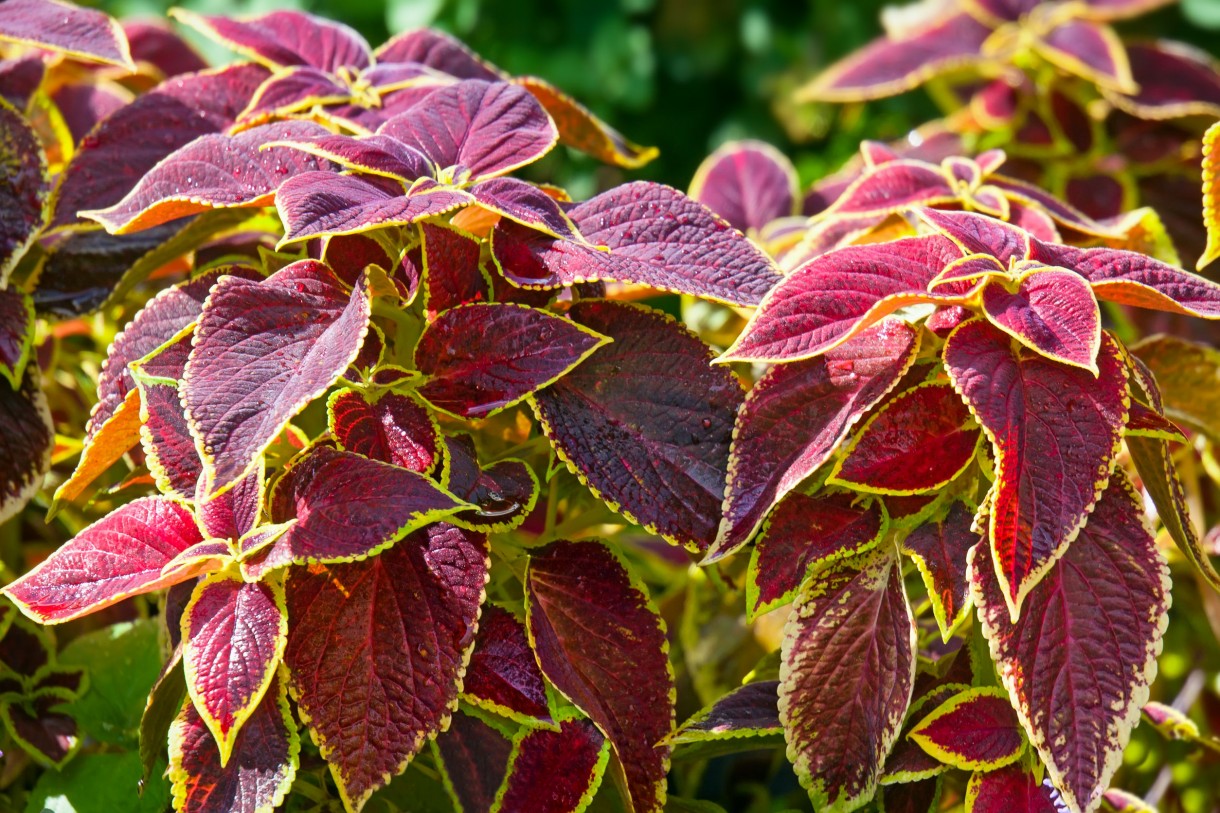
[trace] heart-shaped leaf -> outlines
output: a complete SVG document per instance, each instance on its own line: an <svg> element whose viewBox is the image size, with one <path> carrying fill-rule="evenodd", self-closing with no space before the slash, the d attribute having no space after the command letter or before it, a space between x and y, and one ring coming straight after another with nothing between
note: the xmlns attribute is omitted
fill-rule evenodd
<svg viewBox="0 0 1220 813"><path fill-rule="evenodd" d="M374 401L370 401L371 393L342 389L329 399L330 429L343 448L352 452L422 474L431 474L440 461L440 429L425 406L409 396L391 392L382 395Z"/></svg>
<svg viewBox="0 0 1220 813"><path fill-rule="evenodd" d="M703 161L692 180L689 193L691 198L705 205L739 231L759 230L774 220L794 214L798 185L795 169L785 156L769 144L757 141L728 142L720 147Z"/></svg>
<svg viewBox="0 0 1220 813"><path fill-rule="evenodd" d="M1075 273L1048 268L1039 268L1026 272L1016 283L1015 290L1010 290L1001 282L992 282L983 289L982 302L983 312L990 322L1022 343L1048 358L1086 369L1098 375L1097 358L1101 342L1101 316L1099 307L1088 283Z"/></svg>
<svg viewBox="0 0 1220 813"><path fill-rule="evenodd" d="M428 739L445 727L459 694L468 651L473 641L489 563L485 537L445 525L434 525L411 535L380 555L358 562L294 569L288 579L288 615L293 619L284 659L291 672L292 691L348 808L358 811L373 792L403 770Z"/></svg>

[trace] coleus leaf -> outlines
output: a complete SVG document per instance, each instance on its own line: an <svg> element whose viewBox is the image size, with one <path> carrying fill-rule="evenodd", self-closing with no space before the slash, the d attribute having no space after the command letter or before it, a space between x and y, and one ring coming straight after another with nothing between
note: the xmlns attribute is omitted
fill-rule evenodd
<svg viewBox="0 0 1220 813"><path fill-rule="evenodd" d="M224 763L212 734L192 703L187 702L170 729L169 777L172 784L175 808L183 813L204 813L223 810L232 813L261 813L275 809L283 801L296 775L299 760L300 742L282 681L276 679L272 683L236 738L228 762Z"/></svg>
<svg viewBox="0 0 1220 813"><path fill-rule="evenodd" d="M433 178L438 170L431 160L419 151L387 135L375 134L357 137L327 133L306 138L276 142L277 146L289 147L309 153L359 173L380 176L404 182L412 182L422 178Z"/></svg>
<svg viewBox="0 0 1220 813"><path fill-rule="evenodd" d="M1024 273L1014 284L1015 291L1000 283L991 283L982 292L982 310L988 321L1022 343L1048 358L1085 369L1098 375L1096 360L1101 345L1101 313L1089 284L1076 273L1048 268L1035 268Z"/></svg>
<svg viewBox="0 0 1220 813"><path fill-rule="evenodd" d="M531 721L550 721L551 717L544 681L529 643L525 627L513 614L495 605L489 605L482 611L478 633L465 676L463 696L472 703L512 719Z"/></svg>
<svg viewBox="0 0 1220 813"><path fill-rule="evenodd" d="M973 514L962 502L955 502L943 521L924 524L911 531L901 543L901 550L914 560L924 582L943 641L947 643L956 627L965 617L970 606L969 587L966 570L968 551L980 541L980 534L973 530Z"/></svg>
<svg viewBox="0 0 1220 813"><path fill-rule="evenodd" d="M290 564L350 561L369 557L420 528L468 507L422 474L319 445L293 467L287 485L281 480L272 501L282 500L290 506L295 522L264 552L247 562L247 573L259 577L269 571Z"/></svg>
<svg viewBox="0 0 1220 813"><path fill-rule="evenodd" d="M340 105L353 99L353 91L350 86L324 71L310 66L292 66L277 70L274 75L261 85L239 117L243 124L264 123L269 120L288 117L295 113L305 112L316 106Z"/></svg>
<svg viewBox="0 0 1220 813"><path fill-rule="evenodd" d="M233 488L211 499L201 492L205 483L197 481L197 492L194 500L197 517L206 534L211 538L223 540L237 540L251 532L259 522L264 504L263 487L266 479L263 465L254 468Z"/></svg>
<svg viewBox="0 0 1220 813"><path fill-rule="evenodd" d="M255 127L235 135L211 134L200 136L158 162L123 199L109 207L80 211L80 215L97 221L113 234L125 234L149 228L184 216L218 208L242 208L270 205L278 187L291 176L319 169L323 163L312 155L283 147L261 148L271 142L303 138L325 132L319 124L303 121L286 121Z"/></svg>
<svg viewBox="0 0 1220 813"><path fill-rule="evenodd" d="M629 140L578 102L538 76L513 77L512 81L528 90L549 114L558 131L560 143L589 155L608 164L632 169L641 167L653 160L659 153L658 148L641 146Z"/></svg>
<svg viewBox="0 0 1220 813"><path fill-rule="evenodd" d="M518 305L485 303L460 306L441 313L423 332L415 349L415 367L427 377L417 392L437 409L465 418L483 418L502 410L562 378L601 347L611 342L609 338L576 322L540 310Z"/></svg>
<svg viewBox="0 0 1220 813"><path fill-rule="evenodd" d="M502 733L473 715L460 712L452 715L448 729L436 738L435 747L445 786L462 813L487 813L492 809L499 789L504 781L515 745Z"/></svg>
<svg viewBox="0 0 1220 813"><path fill-rule="evenodd" d="M975 547L970 568L973 598L998 671L1031 742L1070 810L1095 810L1121 760L1122 751L1148 697L1148 687L1154 677L1168 605L1168 571L1153 539L1142 522L1142 503L1121 474L1114 477L1081 532L1057 564L1031 592L1025 611L1015 623L1008 614L1004 589L996 576L989 547Z"/></svg>
<svg viewBox="0 0 1220 813"><path fill-rule="evenodd" d="M344 67L360 69L370 66L372 59L369 46L361 36L349 26L295 10L281 10L243 19L200 15L178 8L171 11L171 16L206 36L272 68L296 65L309 65L333 73Z"/></svg>
<svg viewBox="0 0 1220 813"><path fill-rule="evenodd" d="M694 715L679 727L668 740L675 745L709 739L756 737L780 733L782 729L778 709L778 692L779 682L775 680L765 680L746 684L729 692L712 704Z"/></svg>
<svg viewBox="0 0 1220 813"><path fill-rule="evenodd" d="M462 304L489 300L490 296L489 286L480 267L480 244L477 239L463 232L424 221L420 226L423 249L422 254L424 265L427 319L432 320L438 314Z"/></svg>
<svg viewBox="0 0 1220 813"><path fill-rule="evenodd" d="M798 183L795 170L790 161L771 145L758 141L728 142L720 147L703 161L692 180L689 193L691 198L705 205L739 231L758 230L772 221L795 213Z"/></svg>
<svg viewBox="0 0 1220 813"><path fill-rule="evenodd" d="M440 430L430 412L421 403L407 395L389 392L371 401L370 393L344 389L337 391L328 402L330 430L345 450L422 474L431 474L441 459Z"/></svg>
<svg viewBox="0 0 1220 813"><path fill-rule="evenodd" d="M182 387L182 400L204 458L209 493L217 493L240 481L288 421L336 380L357 356L369 325L371 285L366 274L349 294L329 268L313 260L301 260L286 267L260 283L233 276L223 277L209 296L200 319Z"/></svg>
<svg viewBox="0 0 1220 813"><path fill-rule="evenodd" d="M950 385L932 382L906 391L887 402L863 426L831 473L829 483L874 493L902 495L926 492L943 486L958 476L974 458L980 433L967 408Z"/></svg>
<svg viewBox="0 0 1220 813"><path fill-rule="evenodd" d="M974 773L969 780L966 791L966 810L970 813L1059 813L1063 807L1049 779L1039 781L1024 765L1014 764L996 771Z"/></svg>
<svg viewBox="0 0 1220 813"><path fill-rule="evenodd" d="M941 777L933 777L913 782L883 787L877 797L882 809L889 813L935 813L939 808L943 789Z"/></svg>
<svg viewBox="0 0 1220 813"><path fill-rule="evenodd" d="M626 800L635 813L656 813L664 806L670 747L658 744L671 733L674 720L674 680L665 642L665 625L643 587L614 553L597 541L560 541L531 554L526 574L526 611L528 628L539 665L552 684L590 717L610 742L625 774ZM621 681L623 663L633 664L630 682ZM588 629L602 630L597 636L588 636Z"/></svg>
<svg viewBox="0 0 1220 813"><path fill-rule="evenodd" d="M12 388L19 388L24 378L24 371L32 351L35 329L35 315L33 305L29 297L16 290L8 289L0 289L0 374Z"/></svg>
<svg viewBox="0 0 1220 813"><path fill-rule="evenodd" d="M0 7L0 40L62 52L72 57L135 70L125 35L116 21L99 11L56 0L6 0Z"/></svg>
<svg viewBox="0 0 1220 813"><path fill-rule="evenodd" d="M949 682L937 685L921 694L918 688L907 712L907 716L899 737L886 759L881 780L881 785L906 784L938 776L948 770L949 766L930 755L907 736L922 716L959 692L970 688L969 684Z"/></svg>
<svg viewBox="0 0 1220 813"><path fill-rule="evenodd" d="M12 270L40 232L45 222L45 210L50 191L45 156L37 134L18 111L0 99L0 157L4 162L6 170L0 184L0 211L4 212L0 220L0 287L5 286ZM3 30L3 15L14 0L9 0L0 9L0 36ZM18 0L23 4L29 0Z"/></svg>
<svg viewBox="0 0 1220 813"><path fill-rule="evenodd" d="M36 56L0 59L0 97L19 110L26 110L34 94L40 87L46 74L46 66L42 59Z"/></svg>
<svg viewBox="0 0 1220 813"><path fill-rule="evenodd" d="M77 751L82 743L76 721L67 711L63 694L53 689L35 693L21 702L6 702L0 705L0 717L13 740L38 763L57 769L66 764Z"/></svg>
<svg viewBox="0 0 1220 813"><path fill-rule="evenodd" d="M480 467L473 441L467 436L444 438L447 454L445 485L457 498L470 504L473 508L451 515L449 521L462 527L491 532L508 530L521 524L533 509L540 490L538 478L525 462L515 458L502 458L486 468Z"/></svg>
<svg viewBox="0 0 1220 813"><path fill-rule="evenodd" d="M539 813L579 813L585 809L599 788L610 753L609 743L591 720L570 719L561 722L558 732L544 729L530 731L515 746L507 780L493 810L502 813L527 810Z"/></svg>
<svg viewBox="0 0 1220 813"><path fill-rule="evenodd" d="M181 552L203 540L191 512L180 504L161 497L146 497L124 505L82 531L27 574L7 586L3 592L28 615L42 623L62 623L110 605L131 596L167 587L172 582L162 577L162 568Z"/></svg>
<svg viewBox="0 0 1220 813"><path fill-rule="evenodd" d="M1100 86L1130 93L1138 89L1133 79L1126 50L1117 33L1108 25L1083 19L1069 19L1061 22L1033 41L1033 48L1043 57L1056 66Z"/></svg>
<svg viewBox="0 0 1220 813"><path fill-rule="evenodd" d="M286 230L281 246L313 237L360 233L382 226L408 225L427 218L444 214L467 205L474 200L468 193L426 181L415 185L409 195L363 178L318 171L299 174L281 185L276 195L276 206Z"/></svg>
<svg viewBox="0 0 1220 813"><path fill-rule="evenodd" d="M238 736L271 687L287 641L288 625L283 587L272 582L247 583L234 573L222 573L200 580L182 617L182 654L188 690L198 714L216 739L222 769L229 763Z"/></svg>
<svg viewBox="0 0 1220 813"><path fill-rule="evenodd" d="M709 350L703 343L664 314L643 307L606 301L586 301L573 304L569 314L574 321L613 339L563 378L532 397L545 432L569 467L617 512L670 540L696 550L706 550L715 536L715 523L724 494L725 473L734 418L743 398L739 382L728 370L709 366Z"/></svg>
<svg viewBox="0 0 1220 813"><path fill-rule="evenodd" d="M1071 543L1105 487L1118 452L1129 401L1125 369L1116 340L1105 334L1098 358L1099 376L1037 357L1027 358L1015 355L1008 337L981 320L973 320L956 329L945 344L944 363L954 386L975 415L995 449L997 477L991 499L989 535L1000 581L1012 616L1016 618L1027 595Z"/></svg>
<svg viewBox="0 0 1220 813"><path fill-rule="evenodd" d="M557 239L502 220L492 232L492 254L500 270L509 281L521 286L554 288L589 281L620 281L737 304L754 305L781 278L774 264L762 251L702 205L669 187L649 182L635 182L614 188L566 211L585 241Z"/></svg>
<svg viewBox="0 0 1220 813"><path fill-rule="evenodd" d="M207 498L207 483L200 483L203 465L181 401L178 381L182 376L190 353L191 335L185 334L175 341L168 343L159 351L132 365L140 395L140 439L148 468L161 492L184 501Z"/></svg>
<svg viewBox="0 0 1220 813"><path fill-rule="evenodd" d="M737 419L729 462L729 473L722 525L707 558L711 562L737 550L753 535L773 505L827 461L859 418L894 388L915 359L919 345L919 333L898 319L888 319L821 357L771 367L750 391Z"/></svg>
<svg viewBox="0 0 1220 813"><path fill-rule="evenodd" d="M470 79L436 89L420 103L383 124L378 131L417 150L457 181L473 181L506 174L545 155L558 141L558 133L548 114L528 91L513 84Z"/></svg>
<svg viewBox="0 0 1220 813"><path fill-rule="evenodd" d="M788 745L788 757L817 809L852 810L874 795L885 759L898 736L912 693L915 675L915 631L895 551L882 548L860 559L835 563L805 584L785 630L780 667L779 709Z"/></svg>
<svg viewBox="0 0 1220 813"><path fill-rule="evenodd" d="M165 22L135 19L130 19L121 23L127 38L132 56L142 71L152 67L164 77L172 77L206 69L207 65L202 56L184 39L170 28Z"/></svg>
<svg viewBox="0 0 1220 813"><path fill-rule="evenodd" d="M544 189L516 178L498 177L480 182L468 189L481 208L555 237L569 239L580 239L573 224L556 199Z"/></svg>
<svg viewBox="0 0 1220 813"><path fill-rule="evenodd" d="M349 808L358 811L372 792L402 771L426 741L443 729L458 698L484 592L489 562L485 536L439 523L414 533L378 556L357 562L293 569L288 578L288 613L293 621L284 658L290 670L293 694Z"/></svg>
<svg viewBox="0 0 1220 813"><path fill-rule="evenodd" d="M459 79L480 79L494 81L505 78L502 72L482 59L459 40L443 31L427 28L420 28L398 33L375 50L375 58L380 63L418 63Z"/></svg>
<svg viewBox="0 0 1220 813"><path fill-rule="evenodd" d="M1032 241L1031 235L1020 227L988 216L968 212L946 211L924 208L916 211L919 218L954 242L965 256L979 254L993 256L1005 269L1017 261L1030 258ZM1056 263L1042 260L1046 265L1056 265Z"/></svg>
<svg viewBox="0 0 1220 813"><path fill-rule="evenodd" d="M1173 336L1163 335L1148 338L1135 346L1132 350L1153 376L1163 402L1163 411L1170 417L1205 434L1220 443L1220 396L1216 392L1215 381L1220 372L1220 350L1206 344Z"/></svg>
<svg viewBox="0 0 1220 813"><path fill-rule="evenodd" d="M53 225L63 226L77 221L77 212L116 205L132 189L133 185L167 156L203 135L220 133L232 124L259 86L270 74L261 66L243 63L167 80L108 117L82 141L64 171L56 191Z"/></svg>
<svg viewBox="0 0 1220 813"><path fill-rule="evenodd" d="M832 66L799 92L800 98L806 101L859 101L889 96L911 89L936 76L958 69L972 67L986 59L981 51L983 43L991 33L991 29L967 13L958 13L920 29L911 37L887 37L873 42Z"/></svg>
<svg viewBox="0 0 1220 813"><path fill-rule="evenodd" d="M933 710L908 735L930 754L955 767L971 770L993 770L1016 761L1022 754L1025 744L1019 722L1005 690L997 687L981 687L962 692L950 698Z"/></svg>
<svg viewBox="0 0 1220 813"><path fill-rule="evenodd" d="M738 360L790 362L810 358L839 346L898 309L917 303L957 304L965 300L971 291L947 290L928 292L928 284L948 265L964 254L950 239L933 234L872 245L851 246L819 256L792 272L768 293L735 343L720 357L721 361Z"/></svg>
<svg viewBox="0 0 1220 813"><path fill-rule="evenodd" d="M789 602L808 574L832 561L855 556L877 545L888 531L888 519L879 501L870 506L855 506L851 494L812 497L793 492L784 498L774 509L760 532L751 556L746 586L748 611L753 617Z"/></svg>
<svg viewBox="0 0 1220 813"><path fill-rule="evenodd" d="M1217 76L1214 59L1207 53L1178 42L1162 41L1124 43L1133 78L1139 91L1123 93L1103 90L1108 102L1138 118L1148 120L1174 119L1186 116L1206 116L1214 118L1220 115L1220 80Z"/></svg>

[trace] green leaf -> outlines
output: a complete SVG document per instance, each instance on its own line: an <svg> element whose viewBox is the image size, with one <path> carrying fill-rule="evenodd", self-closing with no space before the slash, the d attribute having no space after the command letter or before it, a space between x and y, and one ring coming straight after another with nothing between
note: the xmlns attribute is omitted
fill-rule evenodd
<svg viewBox="0 0 1220 813"><path fill-rule="evenodd" d="M118 810L127 813L163 813L170 805L170 791L168 783L163 777L154 776L145 784L142 796L138 794L141 766L139 755L133 752L81 754L60 772L47 771L42 774L28 797L25 813L113 813ZM115 670L115 676L123 676L122 672Z"/></svg>
<svg viewBox="0 0 1220 813"><path fill-rule="evenodd" d="M121 623L83 635L66 645L58 662L63 666L77 666L87 670L90 680L88 689L81 698L64 709L78 720L83 733L106 743L134 749L138 744L138 726L148 694L156 680L161 666L161 659L156 622L148 620Z"/></svg>

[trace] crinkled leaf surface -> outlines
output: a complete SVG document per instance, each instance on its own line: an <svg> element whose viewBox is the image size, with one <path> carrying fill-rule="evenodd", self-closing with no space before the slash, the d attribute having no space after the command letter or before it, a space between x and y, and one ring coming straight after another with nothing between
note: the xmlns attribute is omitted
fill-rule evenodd
<svg viewBox="0 0 1220 813"><path fill-rule="evenodd" d="M986 432L995 449L997 480L993 492L988 531L998 570L1011 613L1016 616L1026 596L1072 541L1105 487L1118 452L1129 400L1125 369L1116 340L1106 335L1098 358L1099 376L1045 359L1014 354L1009 337L979 319L960 326L945 345L945 366L954 384Z"/></svg>
<svg viewBox="0 0 1220 813"><path fill-rule="evenodd" d="M549 720L551 716L543 678L533 654L524 625L508 611L490 604L482 611L478 633L465 678L464 696L476 704L510 716L521 715L531 718Z"/></svg>
<svg viewBox="0 0 1220 813"><path fill-rule="evenodd" d="M415 349L416 368L428 378L419 388L419 393L435 407L466 418L482 418L508 407L562 377L610 340L593 330L545 311L515 304L469 304L443 312L424 331Z"/></svg>
<svg viewBox="0 0 1220 813"><path fill-rule="evenodd" d="M369 400L372 394L351 390L340 390L330 401L330 429L343 448L349 451L412 471L427 474L434 470L441 458L439 429L425 406L409 396L391 392L383 394L375 400Z"/></svg>
<svg viewBox="0 0 1220 813"><path fill-rule="evenodd" d="M734 304L754 305L781 279L773 261L753 244L702 205L671 188L656 183L632 182L615 188L569 209L567 213L585 241L561 240L503 220L493 231L492 251L497 264L508 279L517 285L554 288L586 281L623 281Z"/></svg>
<svg viewBox="0 0 1220 813"><path fill-rule="evenodd" d="M29 614L44 623L64 622L117 602L130 596L168 587L171 582L162 578L161 571L176 555L203 540L190 511L178 503L159 497L146 497L122 506L78 534L35 568L5 588L4 592Z"/></svg>
<svg viewBox="0 0 1220 813"><path fill-rule="evenodd" d="M712 542L723 496L729 447L734 418L744 396L737 380L727 369L711 367L708 347L664 314L643 307L605 301L578 302L569 310L572 320L613 339L563 378L533 396L544 430L568 464L615 510L677 543L704 551Z"/></svg>
<svg viewBox="0 0 1220 813"><path fill-rule="evenodd" d="M743 141L724 144L704 160L691 183L690 197L705 205L739 231L758 230L776 219L794 214L797 191L797 177L790 161L769 144L757 141Z"/></svg>
<svg viewBox="0 0 1220 813"><path fill-rule="evenodd" d="M27 250L42 228L45 217L45 209L50 190L45 157L37 135L21 114L7 103L0 101L0 159L5 169L0 182L0 287L6 283L10 272ZM2 34L4 9L14 0L9 0L0 9L0 34Z"/></svg>
<svg viewBox="0 0 1220 813"><path fill-rule="evenodd" d="M895 387L914 359L919 347L919 333L897 319L889 319L820 357L771 367L750 391L737 418L729 464L729 479L720 531L708 558L721 558L739 548L753 535L772 506L827 460L859 418Z"/></svg>
<svg viewBox="0 0 1220 813"><path fill-rule="evenodd" d="M530 732L517 745L510 767L510 773L496 810L505 813L512 811L535 811L539 813L570 813L584 808L596 793L603 775L609 752L607 741L592 721L580 719L562 721L559 731L539 730Z"/></svg>
<svg viewBox="0 0 1220 813"><path fill-rule="evenodd" d="M983 687L962 692L950 698L926 715L908 735L930 754L955 767L978 770L993 770L1018 759L1024 749L1024 740L1019 722L1005 690L998 687Z"/></svg>
<svg viewBox="0 0 1220 813"><path fill-rule="evenodd" d="M446 724L461 688L468 652L474 637L489 564L485 537L440 523L414 533L380 555L360 562L293 569L287 585L289 617L293 620L284 660L290 668L293 694L348 806L358 810L372 792L403 770L420 748Z"/></svg>
<svg viewBox="0 0 1220 813"><path fill-rule="evenodd" d="M288 625L282 589L270 583L247 583L235 574L220 574L203 579L196 587L182 618L183 647L182 654L190 696L199 714L219 745L221 766L228 764L237 737L272 685L287 639Z"/></svg>
<svg viewBox="0 0 1220 813"><path fill-rule="evenodd" d="M531 555L526 577L527 624L540 667L554 686L587 714L611 743L625 774L629 803L636 813L656 813L664 806L670 747L657 745L671 733L674 720L674 678L667 654L664 623L649 600L646 592L614 554L598 541L560 541Z"/></svg>
<svg viewBox="0 0 1220 813"><path fill-rule="evenodd" d="M1049 779L1044 779L1041 783L1023 765L1015 764L993 772L979 772L972 775L967 787L967 809L972 813L1059 813L1063 806Z"/></svg>
<svg viewBox="0 0 1220 813"><path fill-rule="evenodd" d="M1095 810L1121 760L1122 751L1148 697L1148 687L1154 677L1169 600L1167 567L1143 523L1142 505L1121 474L1113 478L1087 523L1056 565L1031 592L1023 614L1015 622L1010 618L1003 586L996 577L990 549L982 544L974 549L971 566L972 593L994 662L1031 742L1068 805L1075 810Z"/></svg>
<svg viewBox="0 0 1220 813"><path fill-rule="evenodd" d="M1085 369L1097 374L1096 361L1101 342L1101 313L1088 282L1073 272L1044 268L1022 276L1013 292L1001 283L994 282L983 289L982 311L990 322L1022 343L1048 358Z"/></svg>
<svg viewBox="0 0 1220 813"><path fill-rule="evenodd" d="M368 327L371 306L367 278L360 281L350 295L326 265L303 259L258 282L231 276L222 279L208 298L197 329L181 395L203 455L211 494L230 486L245 475L286 423L341 375L358 353Z"/></svg>
<svg viewBox="0 0 1220 813"><path fill-rule="evenodd" d="M805 585L785 630L780 667L779 709L788 745L788 756L816 808L828 810L854 810L870 800L876 789L885 759L898 735L912 695L915 673L915 630L894 551L880 550L862 559L834 564Z"/></svg>

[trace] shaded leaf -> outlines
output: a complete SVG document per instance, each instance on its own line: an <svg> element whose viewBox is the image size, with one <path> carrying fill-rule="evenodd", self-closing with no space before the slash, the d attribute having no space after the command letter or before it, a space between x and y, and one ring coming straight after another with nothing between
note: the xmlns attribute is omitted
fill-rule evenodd
<svg viewBox="0 0 1220 813"><path fill-rule="evenodd" d="M966 570L968 553L980 540L980 534L973 530L973 514L962 502L955 502L943 521L921 525L905 537L901 544L901 550L915 561L925 585L942 638L947 643L952 631L965 616L970 606L969 587Z"/></svg>
<svg viewBox="0 0 1220 813"><path fill-rule="evenodd" d="M712 704L694 715L674 732L669 741L675 745L711 739L765 736L782 732L778 709L778 680L749 683L729 692Z"/></svg>
<svg viewBox="0 0 1220 813"><path fill-rule="evenodd" d="M489 813L505 778L514 746L512 742L497 730L469 714L457 713L452 716L448 729L436 738L436 749L446 788L454 799L461 813Z"/></svg>
<svg viewBox="0 0 1220 813"><path fill-rule="evenodd" d="M974 773L966 788L966 810L970 813L1059 813L1063 808L1058 802L1058 795L1048 779L1039 782L1023 765L1015 764L996 771Z"/></svg>
<svg viewBox="0 0 1220 813"><path fill-rule="evenodd" d="M1024 741L1019 722L1005 690L997 687L984 687L969 690L951 697L922 719L908 735L927 751L941 761L959 768L978 770L993 770L1016 761L1024 750Z"/></svg>
<svg viewBox="0 0 1220 813"><path fill-rule="evenodd" d="M475 704L497 713L517 719L523 716L530 719L548 721L551 717L544 681L527 638L526 627L509 612L495 605L488 605L482 612L478 633L465 677L463 696Z"/></svg>
<svg viewBox="0 0 1220 813"><path fill-rule="evenodd" d="M6 102L0 100L0 157L6 169L0 181L0 287L5 286L11 272L41 231L45 221L45 209L50 192L45 155L37 135L21 114ZM3 37L5 16L11 5L27 5L32 0L7 0L0 8L0 38Z"/></svg>
<svg viewBox="0 0 1220 813"><path fill-rule="evenodd" d="M539 813L577 813L584 810L598 790L609 756L607 741L590 720L572 719L561 722L559 731L539 730L531 731L515 746L508 778L495 810L504 813L529 810Z"/></svg>

